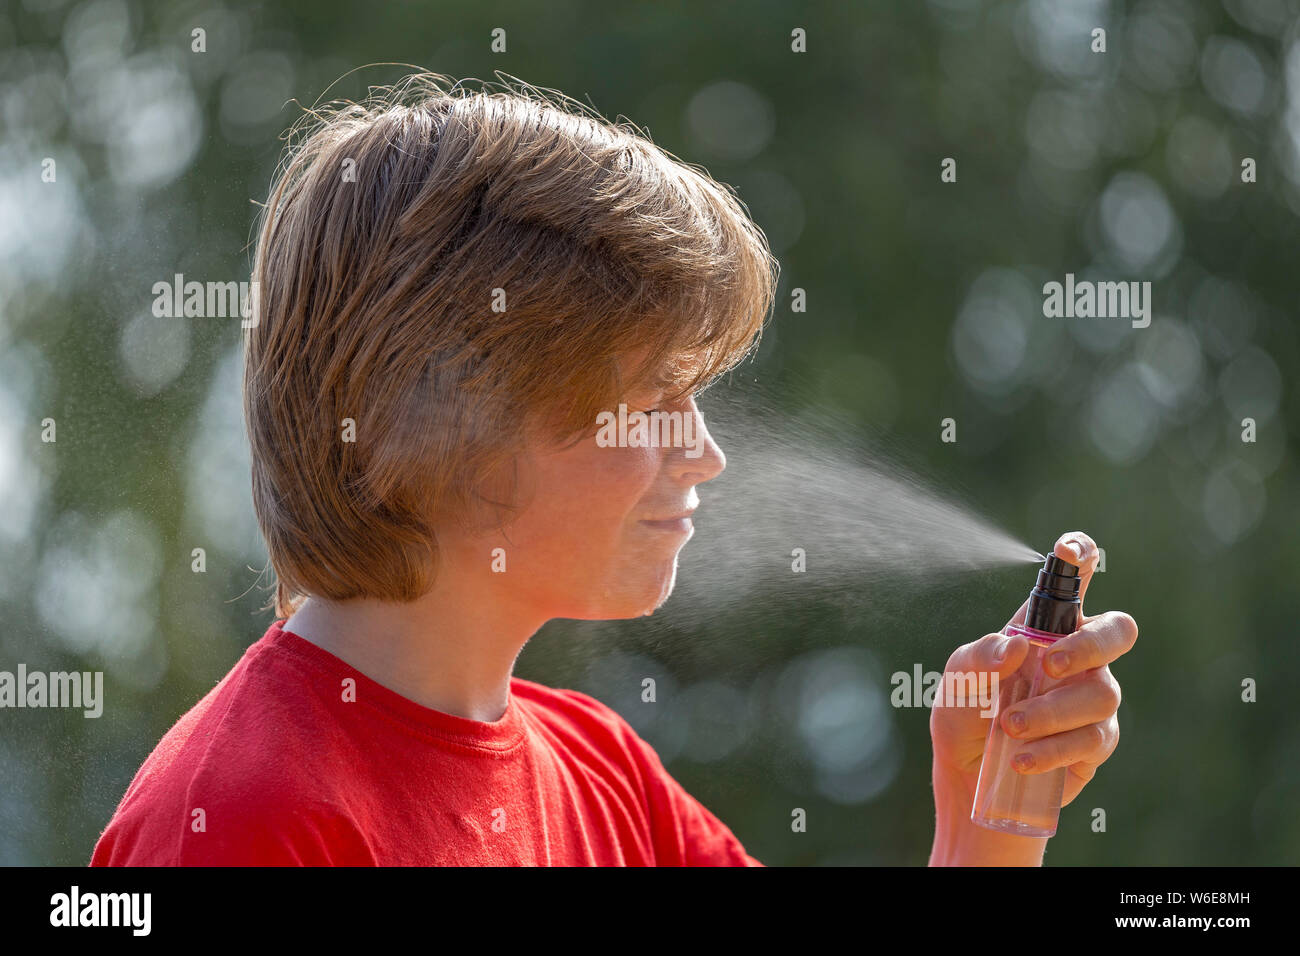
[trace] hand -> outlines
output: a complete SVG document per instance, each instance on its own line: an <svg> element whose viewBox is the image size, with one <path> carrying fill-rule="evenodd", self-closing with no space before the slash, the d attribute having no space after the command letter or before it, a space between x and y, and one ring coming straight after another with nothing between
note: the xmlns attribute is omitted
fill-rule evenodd
<svg viewBox="0 0 1300 956"><path fill-rule="evenodd" d="M1132 648L1138 633L1134 619L1120 611L1083 618L1078 630L1056 642L1046 660L1047 673L1059 684L1039 697L1019 703L997 716L1008 735L1025 743L1015 752L1030 755L1033 764L1016 772L1042 773L1061 767L1067 768L1063 805L1071 802L1115 749L1119 738L1117 713L1121 690L1107 665ZM946 678L937 695L931 717L936 803L942 805L939 820L940 833L936 834L936 857L940 852L941 835L951 850L955 837L951 829L970 824L969 815L991 718L981 715L979 706L956 706L943 693L950 685ZM944 672L998 674L999 680L1010 677L1022 664L1030 648L1027 638L989 634L956 650L949 659ZM1056 542L1054 554L1079 567L1081 604L1099 559L1096 545L1085 533L1069 532ZM1039 859L1044 841L983 831L989 835L957 841L969 846L1015 850L1005 862L1030 862L1035 843ZM1027 600L1009 623L1023 624L1027 610ZM994 860L958 860L949 857L942 862L998 862ZM1057 654L1066 656L1064 667L1056 668ZM1004 836L1014 843L999 843L995 838ZM1016 715L1023 717L1023 727L1015 724Z"/></svg>

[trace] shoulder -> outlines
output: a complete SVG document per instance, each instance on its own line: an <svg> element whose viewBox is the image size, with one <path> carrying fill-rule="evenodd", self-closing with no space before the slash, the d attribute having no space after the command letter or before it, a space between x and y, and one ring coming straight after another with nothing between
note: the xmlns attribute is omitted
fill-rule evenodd
<svg viewBox="0 0 1300 956"><path fill-rule="evenodd" d="M553 688L516 678L511 688L563 747L610 782L617 776L629 788L623 792L644 808L646 825L657 863L664 865L762 865L749 855L730 829L680 785L666 769L655 750L616 711L591 696L577 691Z"/></svg>
<svg viewBox="0 0 1300 956"><path fill-rule="evenodd" d="M201 790L204 783L219 784L224 797L252 796L258 787L286 787L305 776L319 748L312 743L320 738L320 711L328 707L311 674L279 648L261 640L249 648L222 680L175 723L148 757L128 793L128 799L146 783L161 791Z"/></svg>
<svg viewBox="0 0 1300 956"><path fill-rule="evenodd" d="M514 677L511 690L522 703L529 716L537 720L552 739L576 759L605 771L617 770L637 790L645 794L651 779L666 773L655 751L618 712L590 695L576 690L551 687Z"/></svg>
<svg viewBox="0 0 1300 956"><path fill-rule="evenodd" d="M94 850L92 865L139 865L293 863L320 862L326 836L333 835L333 846L346 841L347 819L328 782L336 777L320 767L322 748L313 745L312 724L321 718L311 692L280 654L261 642L252 646L226 676L171 727L141 766Z"/></svg>
<svg viewBox="0 0 1300 956"><path fill-rule="evenodd" d="M552 687L518 677L511 677L511 693L535 708L570 716L626 725L625 721L611 708L589 695L576 690Z"/></svg>
<svg viewBox="0 0 1300 956"><path fill-rule="evenodd" d="M511 692L521 703L528 714L554 730L580 733L585 736L595 736L623 747L633 740L643 743L626 720L614 710L590 695L571 689L555 688L516 677L511 680Z"/></svg>

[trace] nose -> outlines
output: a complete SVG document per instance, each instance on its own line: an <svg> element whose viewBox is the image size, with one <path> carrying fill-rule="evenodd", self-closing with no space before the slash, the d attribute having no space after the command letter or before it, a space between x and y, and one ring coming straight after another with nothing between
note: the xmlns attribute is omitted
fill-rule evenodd
<svg viewBox="0 0 1300 956"><path fill-rule="evenodd" d="M692 416L695 439L694 443L680 450L673 457L673 468L682 482L691 485L701 484L717 477L726 468L726 456L708 431L703 415L692 396L687 412Z"/></svg>

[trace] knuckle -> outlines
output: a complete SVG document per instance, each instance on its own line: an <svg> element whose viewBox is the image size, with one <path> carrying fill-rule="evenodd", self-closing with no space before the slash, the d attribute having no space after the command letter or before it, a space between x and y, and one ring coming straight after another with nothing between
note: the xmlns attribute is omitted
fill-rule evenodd
<svg viewBox="0 0 1300 956"><path fill-rule="evenodd" d="M958 662L957 670L973 670L978 666L992 662L998 645L1005 637L999 633L990 633L967 645L963 649L965 653Z"/></svg>
<svg viewBox="0 0 1300 956"><path fill-rule="evenodd" d="M1089 752L1092 752L1105 749L1108 742L1109 735L1104 725L1099 723L1089 725L1084 729L1083 738Z"/></svg>
<svg viewBox="0 0 1300 956"><path fill-rule="evenodd" d="M984 651L992 646L992 641L996 639L998 635L994 634L988 634L958 647L950 656L945 666L945 671L950 672L968 669L968 662L978 659Z"/></svg>
<svg viewBox="0 0 1300 956"><path fill-rule="evenodd" d="M1105 679L1103 683L1104 693L1104 700L1110 712L1117 710L1121 702L1122 698L1120 686L1117 680L1111 675L1107 669L1105 673Z"/></svg>

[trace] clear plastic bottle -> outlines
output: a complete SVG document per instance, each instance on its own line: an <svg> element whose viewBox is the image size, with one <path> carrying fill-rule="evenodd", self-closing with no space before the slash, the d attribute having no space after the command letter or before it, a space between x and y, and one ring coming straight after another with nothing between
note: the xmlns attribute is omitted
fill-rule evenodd
<svg viewBox="0 0 1300 956"><path fill-rule="evenodd" d="M1055 640L1077 629L1080 613L1078 568L1052 555L1047 558L1030 597L1024 625L1007 625L1003 634L1024 636L1030 640L1030 649L1018 671L999 680L998 701L986 743L971 815L972 822L987 828L1028 837L1051 837L1057 828L1066 775L1066 767L1043 773L1021 774L1011 764L1029 738L1010 738L1001 727L1001 715L1009 708L1025 700L1042 695L1063 682L1044 673L1043 662Z"/></svg>

